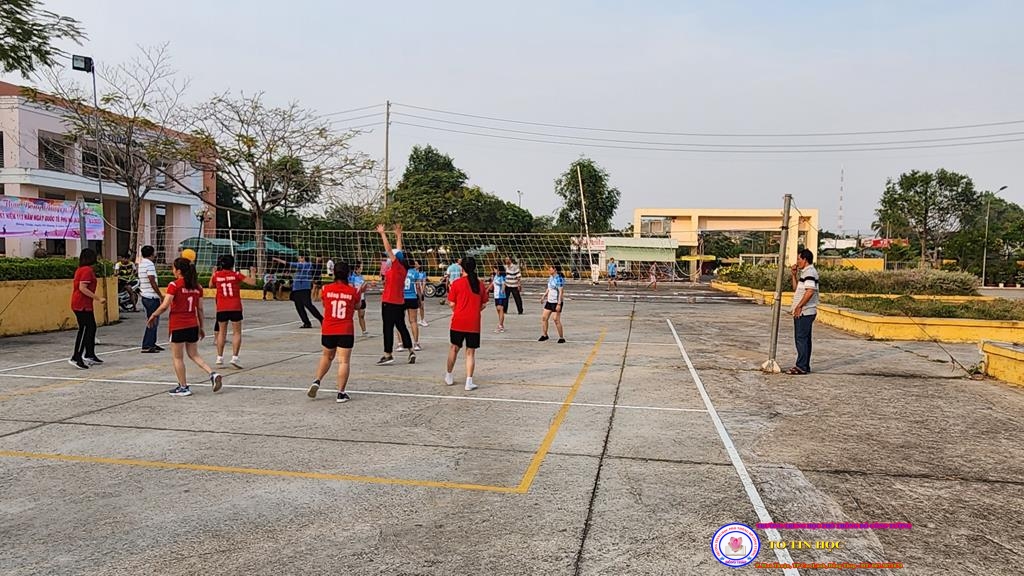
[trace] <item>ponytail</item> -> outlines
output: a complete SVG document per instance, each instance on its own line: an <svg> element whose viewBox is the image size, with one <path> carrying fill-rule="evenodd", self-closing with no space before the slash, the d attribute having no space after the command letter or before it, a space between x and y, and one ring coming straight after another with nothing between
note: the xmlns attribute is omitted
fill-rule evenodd
<svg viewBox="0 0 1024 576"><path fill-rule="evenodd" d="M181 272L185 287L189 289L200 289L195 265L192 261L186 258L176 258L173 263L173 267Z"/></svg>
<svg viewBox="0 0 1024 576"><path fill-rule="evenodd" d="M334 275L335 280L347 285L349 284L349 279L351 271L348 263L343 261L336 263Z"/></svg>
<svg viewBox="0 0 1024 576"><path fill-rule="evenodd" d="M463 259L462 266L463 272L465 273L469 283L471 291L475 294L480 295L480 282L476 270L476 261L474 257L470 256Z"/></svg>

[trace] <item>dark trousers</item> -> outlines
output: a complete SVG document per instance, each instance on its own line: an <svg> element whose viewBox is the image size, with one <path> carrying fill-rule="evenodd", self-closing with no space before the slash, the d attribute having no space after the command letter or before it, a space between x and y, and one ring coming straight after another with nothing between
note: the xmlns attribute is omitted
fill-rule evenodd
<svg viewBox="0 0 1024 576"><path fill-rule="evenodd" d="M297 312L304 326L312 325L306 313L307 309L322 325L323 317L311 300L311 289L299 290L291 290L290 298L293 302Z"/></svg>
<svg viewBox="0 0 1024 576"><path fill-rule="evenodd" d="M153 326L146 328L142 342L142 348L145 349L151 348L156 346L157 338L157 333L159 322L159 316ZM161 302L159 298L148 298L142 297L142 303L148 319L159 306Z"/></svg>
<svg viewBox="0 0 1024 576"><path fill-rule="evenodd" d="M797 353L796 367L805 372L811 372L810 361L812 349L812 327L817 315L807 315L794 318L795 341Z"/></svg>
<svg viewBox="0 0 1024 576"><path fill-rule="evenodd" d="M510 301L514 299L518 313L518 314L522 314L523 310L521 292L521 287L506 287L506 292L508 297Z"/></svg>
<svg viewBox="0 0 1024 576"><path fill-rule="evenodd" d="M405 310L403 304L398 304L382 303L382 319L384 334L384 351L388 356L392 353L394 341L394 330L397 329L401 337L403 346L410 351L413 346L411 337L405 322Z"/></svg>
<svg viewBox="0 0 1024 576"><path fill-rule="evenodd" d="M74 311L78 325L78 330L72 359L78 360L95 357L95 339L97 327L93 311Z"/></svg>

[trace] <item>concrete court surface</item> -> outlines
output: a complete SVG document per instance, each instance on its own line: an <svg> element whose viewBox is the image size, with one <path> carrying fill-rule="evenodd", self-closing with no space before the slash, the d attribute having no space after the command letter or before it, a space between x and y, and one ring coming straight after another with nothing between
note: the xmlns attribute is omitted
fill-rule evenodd
<svg viewBox="0 0 1024 576"><path fill-rule="evenodd" d="M852 571L863 574L1024 574L1024 391L1001 382L968 380L937 344L866 341L819 325L815 330L814 375L768 377L755 370L766 357L770 309L697 287L667 287L638 299L576 284L565 309L567 344L538 343L538 295L529 294L526 315L508 317L506 334L492 334L494 311L488 306L474 393L461 390L461 357L453 388L441 384L447 337L447 307L428 301L429 321L416 365L373 366L383 347L376 298L368 306L371 339L356 339L349 404L337 405L329 383L314 402L304 395L319 352L319 330L299 330L291 303L247 301L242 371L224 367L225 389L214 396L193 364L188 367L195 396L171 398L170 354L140 355L141 313L99 332L105 365L81 373L64 363L75 334L69 332L0 339L0 575L96 574L275 574L502 575L783 574L782 569L726 568L710 554L711 535L724 523L762 523L752 501L759 498L773 522L907 522L913 530L778 531L783 541L840 541L841 550L792 550L793 562L902 562L904 569ZM779 358L787 368L793 357L789 325L784 319ZM978 361L976 346L945 346L965 366ZM752 483L747 491L722 438L731 442ZM763 543L757 562L779 562L764 530L757 530ZM697 376L724 428L720 435L693 375ZM200 345L212 363L212 338Z"/></svg>

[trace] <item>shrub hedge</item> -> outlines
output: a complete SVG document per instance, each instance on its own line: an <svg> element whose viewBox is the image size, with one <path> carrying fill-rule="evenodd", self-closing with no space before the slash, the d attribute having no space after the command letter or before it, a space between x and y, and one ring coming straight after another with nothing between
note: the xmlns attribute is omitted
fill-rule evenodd
<svg viewBox="0 0 1024 576"><path fill-rule="evenodd" d="M821 293L877 294L939 295L962 296L976 295L981 281L970 273L925 269L886 271L864 271L845 269L819 269ZM778 268L773 266L738 265L722 269L717 276L719 280L736 283L751 288L762 290L774 290ZM784 291L792 291L787 272Z"/></svg>
<svg viewBox="0 0 1024 576"><path fill-rule="evenodd" d="M78 258L38 258L40 259L4 257L0 259L0 281L38 280L53 279L72 279L78 266ZM94 268L98 277L113 276L113 263L106 261L100 261Z"/></svg>
<svg viewBox="0 0 1024 576"><path fill-rule="evenodd" d="M905 316L935 318L959 318L1010 321L1024 321L1024 301L1013 301L1005 299L998 299L991 301L954 304L938 301L914 299L908 296L902 296L898 298L846 297L823 295L823 302L841 307L888 316Z"/></svg>

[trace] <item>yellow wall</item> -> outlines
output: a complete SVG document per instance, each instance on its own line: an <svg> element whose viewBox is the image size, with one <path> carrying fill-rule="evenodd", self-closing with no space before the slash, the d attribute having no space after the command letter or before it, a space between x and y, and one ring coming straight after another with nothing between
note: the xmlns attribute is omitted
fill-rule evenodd
<svg viewBox="0 0 1024 576"><path fill-rule="evenodd" d="M1019 385L1024 385L1024 349L1015 345L990 342L985 342L982 346L984 361L985 374L1003 381Z"/></svg>
<svg viewBox="0 0 1024 576"><path fill-rule="evenodd" d="M827 325L879 340L902 340L956 342L980 342L984 340L1016 341L1024 331L1024 322L964 319L916 318L884 316L835 307L831 305L821 304L818 309L817 320ZM713 282L711 287L749 298L760 304L771 305L774 301L774 293L744 287L733 283ZM992 297L946 296L915 296L915 298L940 300L953 303L971 300L988 302ZM792 293L783 293L781 300L783 306L791 305ZM873 295L879 297L897 297L892 295ZM868 295L849 295L863 297Z"/></svg>
<svg viewBox="0 0 1024 576"><path fill-rule="evenodd" d="M885 268L885 260L882 258L834 258L822 257L818 263L823 267L852 267L862 271L883 271Z"/></svg>
<svg viewBox="0 0 1024 576"><path fill-rule="evenodd" d="M70 306L72 287L72 279L58 280L0 281L0 310L4 310L0 318L0 336L9 336L69 329L77 329L77 323ZM100 280L106 285L106 296L103 292L103 284L98 288L100 295L107 298L106 308L109 322L113 323L119 320L117 301L117 279L112 277ZM104 325L103 307L96 305L95 314L98 324Z"/></svg>

